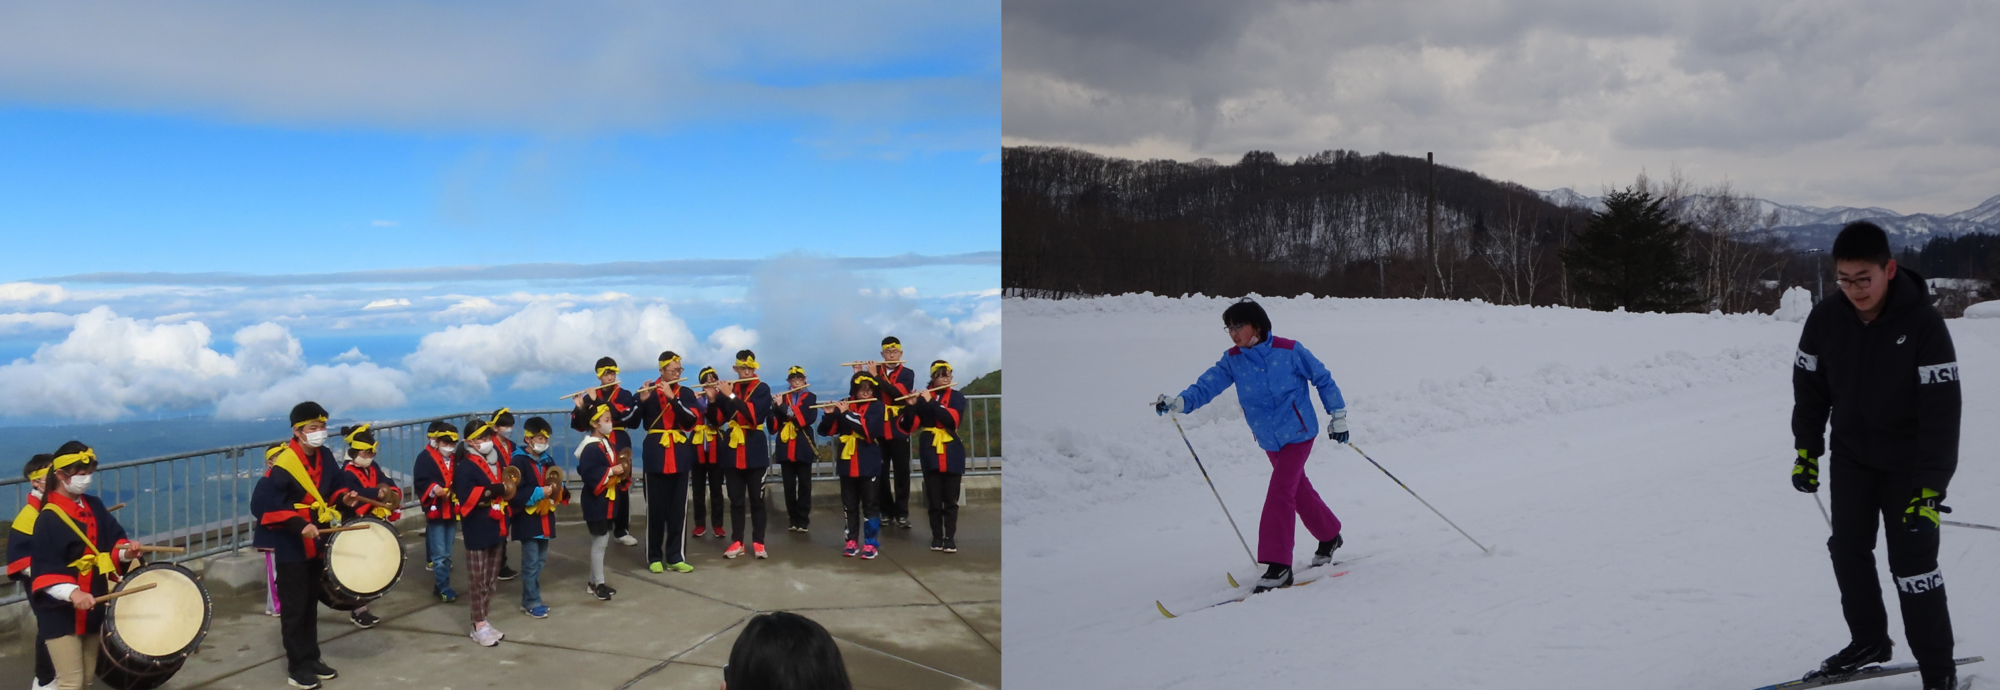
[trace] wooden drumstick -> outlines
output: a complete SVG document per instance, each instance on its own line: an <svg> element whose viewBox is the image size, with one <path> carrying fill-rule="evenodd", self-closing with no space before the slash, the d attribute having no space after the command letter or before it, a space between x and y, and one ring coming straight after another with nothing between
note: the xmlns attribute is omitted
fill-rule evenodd
<svg viewBox="0 0 2000 690"><path fill-rule="evenodd" d="M343 532L367 529L372 525L369 524L356 524L330 528L324 528L317 531L322 535Z"/></svg>
<svg viewBox="0 0 2000 690"><path fill-rule="evenodd" d="M350 500L368 504L372 507L390 511L394 511L396 507L384 502L368 498L357 493L350 492L345 494L342 500Z"/></svg>
<svg viewBox="0 0 2000 690"><path fill-rule="evenodd" d="M107 512L114 512L119 510L127 506L127 502L121 502L107 508Z"/></svg>
<svg viewBox="0 0 2000 690"><path fill-rule="evenodd" d="M107 595L95 598L96 604L101 604L128 595L153 589L159 586L157 583L149 583L107 594Z"/></svg>

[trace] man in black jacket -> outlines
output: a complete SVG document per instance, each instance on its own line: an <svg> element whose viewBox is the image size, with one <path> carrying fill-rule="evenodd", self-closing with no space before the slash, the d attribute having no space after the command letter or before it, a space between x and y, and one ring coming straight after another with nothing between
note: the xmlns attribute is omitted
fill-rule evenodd
<svg viewBox="0 0 2000 690"><path fill-rule="evenodd" d="M1962 397L1952 339L1920 275L1893 262L1884 232L1872 223L1856 222L1844 228L1832 247L1841 292L1820 302L1807 319L1794 362L1793 430L1798 456L1791 476L1796 490L1816 493L1824 432L1831 415L1832 535L1827 542L1852 643L1823 663L1819 673L1840 676L1891 658L1892 648L1873 555L1878 511L1883 517L1890 567L1897 583L1906 636L1928 689L1956 687L1952 633L1938 557L1941 503L1957 462Z"/></svg>

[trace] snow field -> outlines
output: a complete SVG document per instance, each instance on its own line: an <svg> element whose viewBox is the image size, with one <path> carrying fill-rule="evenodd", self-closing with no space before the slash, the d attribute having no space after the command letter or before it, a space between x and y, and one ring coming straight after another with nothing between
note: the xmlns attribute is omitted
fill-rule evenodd
<svg viewBox="0 0 2000 690"><path fill-rule="evenodd" d="M1326 363L1347 396L1355 443L1496 553L1484 555L1353 451L1319 440L1307 474L1345 525L1346 555L1369 555L1344 577L1166 621L1151 606L1197 602L1255 573L1172 425L1145 405L1158 393L1177 393L1227 349L1219 317L1228 300L1126 296L1082 301L1009 300L1005 305L1017 397L1006 431L1011 447L1004 592L1014 639L1006 659L1007 682L1024 687L1218 687L1277 682L1341 688L1583 687L1614 678L1620 687L1753 687L1798 675L1846 641L1817 507L1789 487L1789 367L1799 325L1756 315L1648 315L1426 301L1266 299L1278 335L1298 339ZM2000 321L1951 321L1968 384L1961 468L1950 490L1955 520L2000 524L2000 475L1992 461L2000 388L1979 383L2000 357ZM1244 426L1232 393L1181 421L1252 548L1269 467ZM1947 527L1941 556L1962 655L1998 652L2000 534ZM1917 687L1913 675L1854 687ZM1294 556L1308 558L1313 539L1300 528Z"/></svg>

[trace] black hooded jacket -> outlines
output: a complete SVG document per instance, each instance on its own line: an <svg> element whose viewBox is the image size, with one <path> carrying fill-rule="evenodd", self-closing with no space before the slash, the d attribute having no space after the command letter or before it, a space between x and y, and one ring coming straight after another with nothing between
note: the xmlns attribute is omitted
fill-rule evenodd
<svg viewBox="0 0 2000 690"><path fill-rule="evenodd" d="M1838 291L1814 307L1805 324L1793 365L1794 404L1792 422L1796 447L1817 458L1826 451L1823 435L1830 416L1832 453L1875 469L1914 474L1920 486L1944 492L1957 465L1961 410L1961 389L1954 347L1944 320L1934 307L1922 277L1912 270L1899 267L1889 286L1883 311L1873 322L1863 323L1851 301Z"/></svg>

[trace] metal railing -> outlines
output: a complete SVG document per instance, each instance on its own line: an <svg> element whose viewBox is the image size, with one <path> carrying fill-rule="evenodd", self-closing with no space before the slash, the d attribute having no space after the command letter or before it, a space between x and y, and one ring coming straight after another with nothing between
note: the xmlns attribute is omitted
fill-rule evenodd
<svg viewBox="0 0 2000 690"><path fill-rule="evenodd" d="M113 513L134 541L144 544L185 547L186 552L169 557L174 562L189 561L249 547L256 522L249 509L252 488L265 472L264 450L287 439L265 441L100 465L91 491L108 506L124 505ZM401 486L410 487L415 460L427 443L426 429L431 422L444 421L459 429L475 415L489 414L489 410L403 420L370 423L377 438L377 464ZM967 448L967 476L997 475L1001 472L1000 395L968 395L970 415L961 425L959 437ZM574 482L576 461L573 451L584 435L569 428L568 408L515 411L517 433L529 417L543 416L552 426L551 451ZM31 488L20 476L1 480L0 520L8 524L24 504ZM813 472L814 481L836 481L829 447L821 444ZM0 596L0 606L24 600L26 590L17 584L7 596ZM778 472L768 474L766 484L780 483ZM334 442L335 456L344 458L344 448ZM416 506L413 491L403 507ZM635 431L634 442L644 442Z"/></svg>

